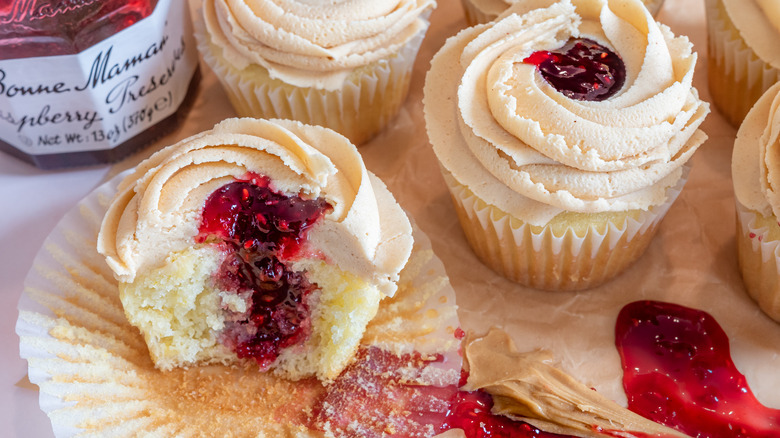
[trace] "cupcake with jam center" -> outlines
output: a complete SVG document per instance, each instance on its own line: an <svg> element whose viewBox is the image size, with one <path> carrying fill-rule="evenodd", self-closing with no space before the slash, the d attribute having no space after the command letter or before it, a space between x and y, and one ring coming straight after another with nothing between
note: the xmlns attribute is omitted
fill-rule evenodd
<svg viewBox="0 0 780 438"><path fill-rule="evenodd" d="M127 319L142 332L156 367L163 370L189 365L254 361L264 370L272 369L283 378L296 379L314 376L326 382L336 377L352 360L366 327L376 313L381 298L394 295L398 276L412 249L411 224L383 183L367 171L357 150L346 138L326 128L279 120L231 119L155 154L120 183L117 194L104 217L97 246L119 281L120 297Z"/></svg>
<svg viewBox="0 0 780 438"><path fill-rule="evenodd" d="M743 280L749 294L770 317L780 322L780 246L780 226L777 221L780 216L780 82L771 87L757 102L747 115L738 132L735 142L732 161L732 176L736 200L737 220L737 243L739 264Z"/></svg>
<svg viewBox="0 0 780 438"><path fill-rule="evenodd" d="M769 87L780 81L780 1L772 0L705 0L708 29L708 82L713 104L734 127L739 127L745 116L757 100Z"/></svg>
<svg viewBox="0 0 780 438"><path fill-rule="evenodd" d="M604 0L537 0L515 5L491 23L469 28L450 38L433 59L424 89L424 108L427 131L469 243L483 261L502 275L528 286L545 289L582 289L597 285L620 273L644 252L659 223L686 181L686 163L707 137L699 128L709 110L691 85L696 58L688 39L674 36L668 28L657 23L639 0L621 3L620 8Z"/></svg>
<svg viewBox="0 0 780 438"><path fill-rule="evenodd" d="M496 18L513 4L524 1L525 0L461 0L465 16L466 21L469 26L486 23ZM660 10L663 4L663 0L643 0L643 2L650 12L655 16Z"/></svg>
<svg viewBox="0 0 780 438"><path fill-rule="evenodd" d="M221 82L236 112L241 116L292 119L333 129L359 145L373 137L396 115L407 95L413 64L429 23L427 19L435 5L434 0L351 0L302 2L286 0L200 0L195 15L195 30L200 52Z"/></svg>

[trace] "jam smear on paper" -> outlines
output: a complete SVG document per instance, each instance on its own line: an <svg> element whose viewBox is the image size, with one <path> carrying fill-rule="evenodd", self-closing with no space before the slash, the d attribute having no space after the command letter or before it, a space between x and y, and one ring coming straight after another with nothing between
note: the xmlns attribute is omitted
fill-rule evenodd
<svg viewBox="0 0 780 438"><path fill-rule="evenodd" d="M601 44L589 39L572 39L565 45L556 51L537 51L528 56L523 62L535 65L545 80L557 90L571 99L586 101L600 101L605 100L617 93L622 87L625 81L625 66L620 56Z"/></svg>
<svg viewBox="0 0 780 438"><path fill-rule="evenodd" d="M310 310L306 298L316 287L302 273L292 271L286 262L301 254L308 231L331 207L322 199L304 199L299 196L287 196L271 189L269 178L252 174L247 179L228 183L211 194L204 207L197 242L218 242L228 247L228 253L216 276L217 285L223 290L234 291L246 300L248 309L244 312L229 312L225 328L219 339L241 358L254 358L261 367L267 367L275 360L283 349L303 342L311 332Z"/></svg>
<svg viewBox="0 0 780 438"><path fill-rule="evenodd" d="M359 350L354 361L327 389L327 394L317 405L312 427L321 430L330 430L337 438L356 437L369 438L392 437L414 438L431 437L440 430L453 398L458 391L455 385L441 386L421 385L415 376L419 376L428 365L442 360L440 356L424 357L418 353L397 355L375 347L364 347Z"/></svg>
<svg viewBox="0 0 780 438"><path fill-rule="evenodd" d="M425 358L419 354L396 355L375 347L366 347L359 350L355 361L327 388L327 392L316 406L312 427L321 430L329 430L338 438L378 438L382 437L405 438L428 438L451 429L463 429L467 438L575 438L568 436L544 432L528 424L490 413L493 402L490 395L482 391L472 392L460 391L456 385L441 386L421 385L408 377L422 375L425 367L442 360L439 356ZM465 373L460 383L465 383Z"/></svg>
<svg viewBox="0 0 780 438"><path fill-rule="evenodd" d="M459 391L456 395L450 411L447 416L445 426L442 431L450 429L463 429L467 438L575 438L568 435L561 435L542 431L527 423L520 421L515 421L505 416L490 413L494 401L490 395L482 391L469 392Z"/></svg>
<svg viewBox="0 0 780 438"><path fill-rule="evenodd" d="M736 368L731 358L727 336L712 316L705 312L674 304L651 301L640 301L625 305L618 317L616 327L616 344L621 357L624 374L623 383L628 399L629 409L652 420L698 438L780 438L780 410L764 407L755 397L748 386L745 378Z"/></svg>
<svg viewBox="0 0 780 438"><path fill-rule="evenodd" d="M31 57L75 54L132 25L150 15L158 0L83 0L57 1L53 0L11 1L0 1L0 60Z"/></svg>

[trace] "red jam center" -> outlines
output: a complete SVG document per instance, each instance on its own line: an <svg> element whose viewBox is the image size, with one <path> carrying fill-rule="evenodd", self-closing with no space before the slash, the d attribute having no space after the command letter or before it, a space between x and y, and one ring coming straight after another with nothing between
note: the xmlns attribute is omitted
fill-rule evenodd
<svg viewBox="0 0 780 438"><path fill-rule="evenodd" d="M14 0L0 0L0 59L7 59L75 54L111 36L150 15L158 0L34 0L30 1Z"/></svg>
<svg viewBox="0 0 780 438"><path fill-rule="evenodd" d="M560 92L571 99L589 101L601 101L609 98L621 89L625 81L625 66L621 58L616 54L597 42L587 39L572 39L563 47L555 51L537 51L528 56L523 62L535 65L544 79Z"/></svg>
<svg viewBox="0 0 780 438"><path fill-rule="evenodd" d="M281 350L304 341L310 332L310 311L306 298L317 286L308 282L302 273L292 271L285 263L302 254L307 232L331 207L322 199L304 199L299 196L287 196L271 189L268 177L251 175L248 179L230 183L217 190L208 198L204 207L197 242L223 242L230 250L217 275L218 286L223 290L234 291L242 296L248 295L249 309L244 313L230 312L220 340L242 358L253 358L263 367L270 365L279 355Z"/></svg>
<svg viewBox="0 0 780 438"><path fill-rule="evenodd" d="M628 397L629 410L698 438L749 437L780 437L780 410L767 408L758 402L748 386L745 378L736 368L732 360L727 336L712 316L704 312L674 304L648 301L642 301L628 304L619 314L616 326L616 345L621 356L624 373L623 384Z"/></svg>

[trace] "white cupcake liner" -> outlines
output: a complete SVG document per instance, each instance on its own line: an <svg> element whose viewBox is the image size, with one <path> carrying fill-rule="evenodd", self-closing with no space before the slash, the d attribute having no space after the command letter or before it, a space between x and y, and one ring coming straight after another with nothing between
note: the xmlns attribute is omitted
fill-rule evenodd
<svg viewBox="0 0 780 438"><path fill-rule="evenodd" d="M760 59L741 37L726 13L721 0L705 0L708 35L708 83L713 102L717 108L729 121L733 126L738 127L752 106L765 91L774 84L780 81L780 71Z"/></svg>
<svg viewBox="0 0 780 438"><path fill-rule="evenodd" d="M622 272L644 253L656 231L658 225L683 188L689 171L687 165L682 177L675 186L668 189L666 202L640 213L637 219L629 217L619 226L611 222L590 225L582 237L569 228L562 236L556 236L550 226L534 227L485 202L454 178L446 169L442 171L468 242L478 257L488 266L506 278L533 288L549 290L578 290L590 288L605 282ZM605 229L599 232L599 224Z"/></svg>
<svg viewBox="0 0 780 438"><path fill-rule="evenodd" d="M780 240L768 240L769 228L757 224L758 213L747 208L737 201L736 205L737 219L737 245L739 265L742 277L748 293L765 313L773 319L780 322Z"/></svg>
<svg viewBox="0 0 780 438"><path fill-rule="evenodd" d="M29 380L40 388L40 406L51 419L55 436L221 436L228 429L236 436L256 436L260 424L270 436L322 437L322 433L279 421L278 412L255 411L241 403L272 404L274 392L289 395L285 412L300 413L311 407L310 384L294 384L252 368L209 366L162 372L154 368L142 337L126 320L118 295L118 289L112 273L96 250L96 238L103 215L124 172L90 194L61 220L46 240L25 281L25 289L21 297L16 331L20 338L20 356L28 361ZM433 385L455 385L460 377L459 342L454 335L459 325L454 293L441 262L433 253L429 239L418 229L414 229L414 250L407 266L402 272L396 296L383 300L376 318L368 328L361 345L374 346L398 354L416 351L426 355L439 355L444 359L424 369L424 375L416 376L418 382ZM208 405L212 394L229 400L218 408ZM204 375L220 384L199 383ZM238 419L232 416L241 411L245 414Z"/></svg>
<svg viewBox="0 0 780 438"><path fill-rule="evenodd" d="M487 23L497 18L498 14L490 13L486 12L471 0L461 0L461 2L464 12L465 19L468 26L474 26L478 24ZM645 5L652 15L656 16L662 7L664 0L642 0Z"/></svg>
<svg viewBox="0 0 780 438"><path fill-rule="evenodd" d="M412 70L419 50L427 30L427 26L411 39L393 56L380 60L353 72L340 89L334 90L319 89L314 87L298 87L269 77L266 69L258 65L250 67L264 73L261 78L257 71L237 70L222 58L218 48L211 44L201 19L195 19L195 34L199 50L204 60L218 78L238 115L247 117L293 119L304 123L328 127L346 136L356 145L364 143L380 132L398 113L408 94Z"/></svg>

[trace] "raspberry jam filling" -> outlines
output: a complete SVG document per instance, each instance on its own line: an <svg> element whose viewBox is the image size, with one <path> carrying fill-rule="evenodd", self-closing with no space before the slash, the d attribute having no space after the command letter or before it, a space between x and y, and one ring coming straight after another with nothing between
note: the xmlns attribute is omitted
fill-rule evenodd
<svg viewBox="0 0 780 438"><path fill-rule="evenodd" d="M625 66L622 60L618 55L599 43L588 39L571 39L566 45L555 51L537 51L528 56L523 62L535 65L544 79L558 91L571 99L589 101L601 101L607 99L617 93L622 87L625 81Z"/></svg>
<svg viewBox="0 0 780 438"><path fill-rule="evenodd" d="M624 372L623 383L628 399L629 409L652 420L679 430L691 436L703 438L728 437L738 438L757 437L780 438L780 410L764 407L755 397L748 386L745 377L736 368L731 358L728 338L714 318L708 313L674 304L650 301L641 301L629 304L620 311L616 325L616 345L621 357Z"/></svg>
<svg viewBox="0 0 780 438"><path fill-rule="evenodd" d="M305 199L300 196L287 196L271 189L269 177L250 175L245 179L229 183L212 193L205 203L196 243L223 243L230 249L216 276L218 287L223 290L234 291L248 303L246 312L228 311L226 325L219 340L242 358L253 358L263 367L270 366L284 348L303 342L310 333L310 310L306 298L318 287L308 281L303 273L291 270L287 263L303 253L308 230L332 208L323 199Z"/></svg>

